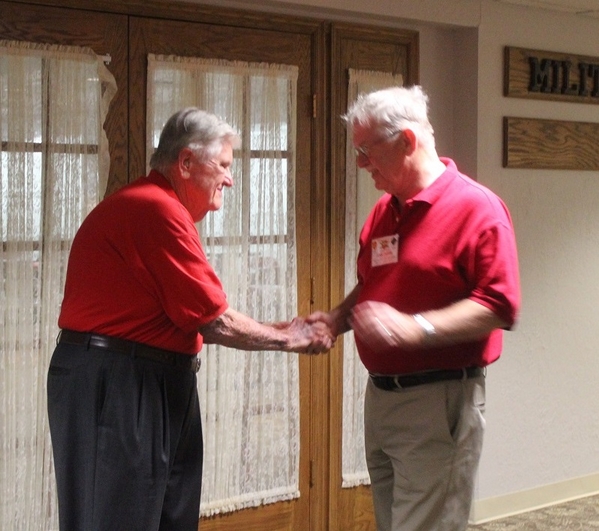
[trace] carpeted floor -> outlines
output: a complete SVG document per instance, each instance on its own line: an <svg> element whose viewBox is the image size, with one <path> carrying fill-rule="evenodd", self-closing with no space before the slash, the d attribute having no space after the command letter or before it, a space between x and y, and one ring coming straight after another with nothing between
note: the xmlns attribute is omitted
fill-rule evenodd
<svg viewBox="0 0 599 531"><path fill-rule="evenodd" d="M599 530L599 496L591 496L562 504L556 505L483 524L469 526L467 531L588 531Z"/></svg>

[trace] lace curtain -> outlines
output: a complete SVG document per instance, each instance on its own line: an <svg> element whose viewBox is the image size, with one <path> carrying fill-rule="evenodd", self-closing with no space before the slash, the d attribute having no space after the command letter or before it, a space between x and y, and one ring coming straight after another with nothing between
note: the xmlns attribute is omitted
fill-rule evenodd
<svg viewBox="0 0 599 531"><path fill-rule="evenodd" d="M352 487L370 482L365 460L363 407L365 389L368 375L359 358L352 334L344 334L343 385L342 464L342 487ZM346 169L345 270L345 290L347 294L355 286L357 277L356 264L360 231L370 210L382 193L375 188L369 173L357 167L355 153L350 135L348 135L346 147ZM382 72L349 69L348 98L348 108L356 99L359 94L403 84L403 76Z"/></svg>
<svg viewBox="0 0 599 531"><path fill-rule="evenodd" d="M148 160L157 144L161 129L171 114L184 107L195 106L216 114L233 126L242 135L242 148L235 154L233 168L234 187L225 191L222 209L209 215L197 225L206 253L222 282L231 306L263 322L287 320L297 315L294 170L295 157L297 68L293 66L258 64L166 56L149 55L148 59L147 146ZM202 367L197 377L204 430L205 453L201 513L204 516L299 497L299 369L297 355L271 352L244 352L207 344L202 351Z"/></svg>
<svg viewBox="0 0 599 531"><path fill-rule="evenodd" d="M109 159L107 141L102 128L109 103L116 90L115 81L100 59L89 49L28 43L0 41L0 268L0 366L0 530L49 530L58 528L54 475L46 409L46 374L58 330L57 321L71 241L82 220L103 195L108 175Z"/></svg>

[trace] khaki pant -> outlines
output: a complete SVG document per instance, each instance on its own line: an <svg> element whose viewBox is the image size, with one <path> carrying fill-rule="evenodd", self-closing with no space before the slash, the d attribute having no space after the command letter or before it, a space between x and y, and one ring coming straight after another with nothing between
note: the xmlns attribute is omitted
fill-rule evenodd
<svg viewBox="0 0 599 531"><path fill-rule="evenodd" d="M371 480L377 531L463 531L467 528L476 472L481 452L484 427L485 380L481 377L428 384L392 391L380 390L369 380L365 400L365 435L366 457Z"/></svg>

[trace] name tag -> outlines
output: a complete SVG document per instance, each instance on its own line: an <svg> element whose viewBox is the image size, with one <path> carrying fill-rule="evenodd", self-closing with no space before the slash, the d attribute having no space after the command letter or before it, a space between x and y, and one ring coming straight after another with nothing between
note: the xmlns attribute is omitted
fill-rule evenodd
<svg viewBox="0 0 599 531"><path fill-rule="evenodd" d="M398 244L399 238L398 234L373 239L371 243L372 267L375 267L398 262Z"/></svg>

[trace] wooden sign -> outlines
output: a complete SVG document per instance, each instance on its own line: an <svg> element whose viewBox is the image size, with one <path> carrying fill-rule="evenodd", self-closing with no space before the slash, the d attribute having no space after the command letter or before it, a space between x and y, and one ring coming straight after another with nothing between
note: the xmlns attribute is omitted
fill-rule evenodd
<svg viewBox="0 0 599 531"><path fill-rule="evenodd" d="M592 57L511 47L506 47L504 59L504 95L510 97L566 101L582 103L599 104L599 57Z"/></svg>
<svg viewBox="0 0 599 531"><path fill-rule="evenodd" d="M504 143L503 166L509 168L546 169L565 170L599 170L599 123L574 122L540 119L505 117L503 127Z"/></svg>

